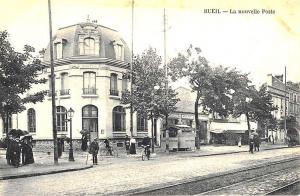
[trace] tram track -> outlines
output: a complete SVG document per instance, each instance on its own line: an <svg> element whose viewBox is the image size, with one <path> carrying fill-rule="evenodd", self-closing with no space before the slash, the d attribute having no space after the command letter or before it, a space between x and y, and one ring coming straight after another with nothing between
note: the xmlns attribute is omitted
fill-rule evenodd
<svg viewBox="0 0 300 196"><path fill-rule="evenodd" d="M299 182L300 166L297 167L289 168L264 175L234 184L209 191L198 194L196 195L226 195L230 194L239 195L273 195L282 190ZM266 180L268 182L268 186L263 186Z"/></svg>
<svg viewBox="0 0 300 196"><path fill-rule="evenodd" d="M298 155L297 157L289 158L256 165L248 167L220 173L212 174L175 182L162 184L140 189L131 190L123 192L113 193L119 195L196 195L218 189L235 184L241 182L246 182L246 181L276 172L287 169L292 168L299 165L300 161L300 157Z"/></svg>
<svg viewBox="0 0 300 196"><path fill-rule="evenodd" d="M282 195L286 193L294 195L299 195L300 184L300 180L296 180L296 181L290 183L286 185L284 185L280 187L266 193L266 195Z"/></svg>

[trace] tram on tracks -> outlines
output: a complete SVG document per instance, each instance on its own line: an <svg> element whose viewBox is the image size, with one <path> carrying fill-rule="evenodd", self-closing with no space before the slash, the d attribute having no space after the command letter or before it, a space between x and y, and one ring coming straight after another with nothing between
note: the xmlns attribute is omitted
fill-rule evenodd
<svg viewBox="0 0 300 196"><path fill-rule="evenodd" d="M169 145L168 149L173 151L184 150L190 150L195 148L195 140L196 134L195 129L191 128L190 126L184 125L172 125L167 128L161 131L161 147L162 149L166 149L168 144Z"/></svg>

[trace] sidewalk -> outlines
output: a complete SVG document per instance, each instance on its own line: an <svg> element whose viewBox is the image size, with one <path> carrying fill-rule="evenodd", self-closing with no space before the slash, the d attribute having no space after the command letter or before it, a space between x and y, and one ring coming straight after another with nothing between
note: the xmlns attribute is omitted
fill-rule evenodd
<svg viewBox="0 0 300 196"><path fill-rule="evenodd" d="M53 154L48 155L47 153L41 152L33 152L34 154L35 163L22 166L17 168L13 166L7 164L6 159L5 153L5 149L0 149L0 180L28 177L34 176L51 174L64 172L81 170L90 168L92 167L91 162L86 164L85 159L76 160L75 162L69 162L67 153L63 154L62 158L58 158L58 165L54 165Z"/></svg>
<svg viewBox="0 0 300 196"><path fill-rule="evenodd" d="M68 152L64 152L62 156L58 161L59 163L58 165L54 165L53 156L53 152L49 155L44 152L38 152L34 151L35 163L29 165L21 166L17 168L7 165L5 157L5 150L0 148L0 180L26 177L56 173L80 170L87 169L92 167L91 155L88 155L87 152L75 151L74 154L75 162L68 162ZM241 147L235 146L213 145L200 146L200 150L183 151L166 153L159 148L155 148L155 154L151 155L153 159L163 160L164 159L178 159L190 157L212 156L216 155L229 154L237 153L248 152L248 146L246 145ZM140 159L142 149L138 147L136 155L126 155L124 151L119 150L119 157L99 156L99 167L107 164L111 164L130 161L135 161L136 159ZM260 150L263 151L273 149L287 148L287 145L283 144L276 144L262 143Z"/></svg>

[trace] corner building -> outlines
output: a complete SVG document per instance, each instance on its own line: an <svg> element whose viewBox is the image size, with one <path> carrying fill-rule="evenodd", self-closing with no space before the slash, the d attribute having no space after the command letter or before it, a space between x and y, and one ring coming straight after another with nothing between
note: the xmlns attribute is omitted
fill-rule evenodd
<svg viewBox="0 0 300 196"><path fill-rule="evenodd" d="M117 31L100 25L96 23L87 21L87 22L76 24L59 29L53 39L55 75L55 89L57 128L58 139L63 142L65 137L69 137L69 125L67 111L71 107L75 112L72 121L73 139L75 139L75 147L79 145L81 136L80 131L84 129L90 131L90 139L97 138L101 139L108 138L113 140L118 146L122 146L126 134L130 135L130 111L125 106L120 104L122 91L129 90L130 82L125 74L130 67L131 59L131 53L126 43ZM34 86L31 91L49 90L44 101L40 103L27 105L27 110L18 115L17 125L12 127L30 131L33 135L37 146L52 143L52 137L51 93L50 72L50 46L48 45L43 58L43 62L47 67L39 76L43 78L48 78L48 83ZM137 124L147 126L152 124L146 122L145 118L143 123L137 121L136 119L142 120L134 114L133 125L133 136L141 138L148 134L149 127L141 128L137 132ZM78 142L76 146L76 138Z"/></svg>

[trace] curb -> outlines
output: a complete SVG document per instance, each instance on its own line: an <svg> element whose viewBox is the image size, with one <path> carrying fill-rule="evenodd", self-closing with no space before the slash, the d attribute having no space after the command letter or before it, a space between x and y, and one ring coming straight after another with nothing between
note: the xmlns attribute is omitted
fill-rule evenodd
<svg viewBox="0 0 300 196"><path fill-rule="evenodd" d="M215 153L211 154L195 155L191 155L191 157L200 157L211 156L220 155L233 154L240 153L249 152L248 150L244 150L242 151L235 151L231 152ZM274 150L288 148L296 148L300 147L299 145L297 146L291 147L285 146L281 147L277 147L271 148L262 149L258 152L270 150Z"/></svg>
<svg viewBox="0 0 300 196"><path fill-rule="evenodd" d="M40 172L36 173L32 173L16 175L12 175L0 177L0 180L4 180L20 178L32 177L37 176L53 174L61 173L65 172L78 171L88 169L93 167L93 165L89 165L87 166L76 168L71 168L59 170L51 171Z"/></svg>

